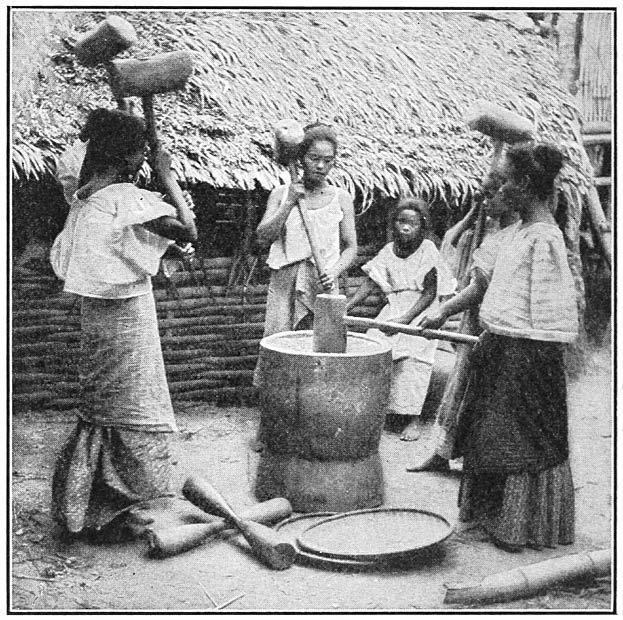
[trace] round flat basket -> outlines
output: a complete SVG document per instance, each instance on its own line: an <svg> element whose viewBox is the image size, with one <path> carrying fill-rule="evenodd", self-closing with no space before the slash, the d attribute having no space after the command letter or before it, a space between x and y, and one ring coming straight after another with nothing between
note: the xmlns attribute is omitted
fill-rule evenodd
<svg viewBox="0 0 623 620"><path fill-rule="evenodd" d="M297 539L297 545L301 551L324 557L369 562L385 562L413 556L440 543L451 535L453 529L451 525L442 515L423 510L404 508L382 508L356 511L331 516L313 524L300 534Z"/></svg>
<svg viewBox="0 0 623 620"><path fill-rule="evenodd" d="M320 512L318 513L309 513L287 518L276 525L275 529L297 548L298 558L302 563L309 564L323 568L337 569L341 568L352 569L364 569L374 566L375 562L363 560L352 560L341 558L332 558L301 550L296 541L299 535L307 529L317 523L335 514L331 512Z"/></svg>

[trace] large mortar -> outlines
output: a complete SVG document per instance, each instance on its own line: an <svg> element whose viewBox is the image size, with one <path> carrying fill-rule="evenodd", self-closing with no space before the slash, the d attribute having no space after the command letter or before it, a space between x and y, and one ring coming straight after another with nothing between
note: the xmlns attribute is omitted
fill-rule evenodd
<svg viewBox="0 0 623 620"><path fill-rule="evenodd" d="M261 374L261 435L266 447L261 457L256 476L255 493L261 501L277 497L287 497L296 512L344 511L376 507L383 502L383 473L378 451L390 389L392 363L391 350L388 345L364 334L348 333L346 353L319 353L312 350L313 331L282 332L265 338L260 342Z"/></svg>

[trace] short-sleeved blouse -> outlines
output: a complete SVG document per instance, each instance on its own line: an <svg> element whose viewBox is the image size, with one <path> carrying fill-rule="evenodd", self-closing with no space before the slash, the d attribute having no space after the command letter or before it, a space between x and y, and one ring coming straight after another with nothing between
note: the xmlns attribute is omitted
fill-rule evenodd
<svg viewBox="0 0 623 620"><path fill-rule="evenodd" d="M63 230L54 243L51 253L51 262L56 275L65 282L64 291L84 296L100 298L128 298L151 292L151 276L157 274L160 259L172 241L147 230L142 224L163 216L176 216L175 208L163 201L159 194L138 188L128 182L109 185L84 200L75 198Z"/></svg>
<svg viewBox="0 0 623 620"><path fill-rule="evenodd" d="M575 287L569 266L562 231L554 224L539 222L524 226L519 222L489 237L474 254L473 268L481 271L490 282L480 308L480 321L490 332L500 335L546 341L571 342L577 337L579 326Z"/></svg>
<svg viewBox="0 0 623 620"><path fill-rule="evenodd" d="M330 202L323 207L316 209L307 209L307 216L312 233L325 267L330 268L340 259L340 224L344 216L340 202L340 195L345 191L334 186L334 194ZM298 207L290 211L280 236L273 242L269 252L267 263L270 268L275 270L302 260L313 260L310 245ZM287 197L288 185L283 190L283 201Z"/></svg>
<svg viewBox="0 0 623 620"><path fill-rule="evenodd" d="M363 271L379 286L386 295L408 290L417 291L423 291L425 277L433 268L437 268L437 292L438 296L450 295L454 293L455 281L435 245L431 240L424 239L418 249L407 257L403 258L396 256L391 242L384 246L377 256L361 267Z"/></svg>

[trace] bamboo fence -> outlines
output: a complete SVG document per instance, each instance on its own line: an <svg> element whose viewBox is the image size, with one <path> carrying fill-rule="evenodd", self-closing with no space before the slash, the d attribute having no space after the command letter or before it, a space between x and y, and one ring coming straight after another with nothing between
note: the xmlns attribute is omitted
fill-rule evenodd
<svg viewBox="0 0 623 620"><path fill-rule="evenodd" d="M162 347L169 386L174 401L202 401L212 403L252 403L256 396L252 378L263 330L267 290L267 284L227 287L228 275L233 263L233 258L204 259L202 269L196 272L194 281L188 272L176 272L171 277L173 287L160 275L153 280ZM76 296L63 293L61 283L51 274L15 275L13 284L12 323L12 401L15 408L71 409L79 405L80 330L80 306ZM373 317L377 314L381 301L380 296L372 296L354 312L361 316ZM357 266L347 280L348 293L352 294L364 278ZM371 253L364 250L356 263L361 264Z"/></svg>

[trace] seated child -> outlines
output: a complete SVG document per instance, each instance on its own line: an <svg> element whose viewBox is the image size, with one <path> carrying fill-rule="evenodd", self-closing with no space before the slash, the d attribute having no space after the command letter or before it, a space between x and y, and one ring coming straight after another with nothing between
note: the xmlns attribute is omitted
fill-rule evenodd
<svg viewBox="0 0 623 620"><path fill-rule="evenodd" d="M386 245L377 256L362 267L367 277L347 305L347 310L354 307L375 291L381 290L388 301L376 318L385 321L413 325L425 310L438 304L438 296L453 294L455 282L433 242L425 238L429 219L426 205L422 200L409 198L399 201L394 216L394 240ZM388 414L403 416L407 423L401 433L401 440L410 441L418 439L420 432L420 414L427 393L438 341L399 333L389 336L373 328L368 333L382 339L389 339L392 345L393 373Z"/></svg>

